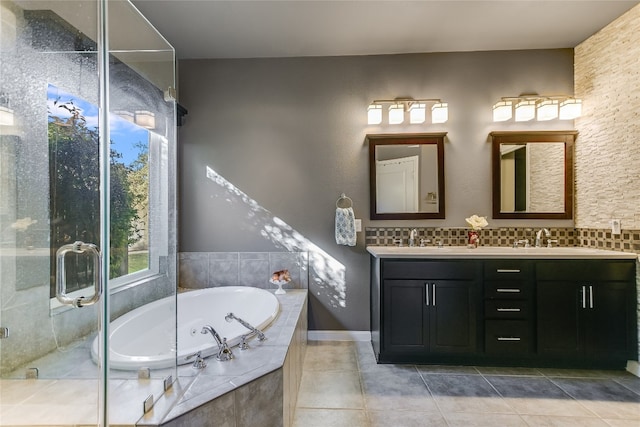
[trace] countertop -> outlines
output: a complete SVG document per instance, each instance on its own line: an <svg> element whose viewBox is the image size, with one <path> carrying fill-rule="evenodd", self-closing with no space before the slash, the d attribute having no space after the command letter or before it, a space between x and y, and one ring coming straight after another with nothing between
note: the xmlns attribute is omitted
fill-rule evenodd
<svg viewBox="0 0 640 427"><path fill-rule="evenodd" d="M440 248L433 246L422 247L372 246L367 246L367 252L378 258L411 258L464 259L501 259L505 258L526 259L638 259L639 255L635 253L580 247L557 247L549 248L545 247L539 248L488 247L468 248L464 246L447 246Z"/></svg>

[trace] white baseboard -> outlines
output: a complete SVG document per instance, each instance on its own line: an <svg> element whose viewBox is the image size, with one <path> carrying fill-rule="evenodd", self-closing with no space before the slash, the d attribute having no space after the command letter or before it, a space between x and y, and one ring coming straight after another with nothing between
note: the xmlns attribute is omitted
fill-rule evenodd
<svg viewBox="0 0 640 427"><path fill-rule="evenodd" d="M640 377L640 362L636 361L630 361L632 360L628 361L627 362L626 370L634 375L638 377Z"/></svg>
<svg viewBox="0 0 640 427"><path fill-rule="evenodd" d="M308 330L308 340L313 341L371 341L371 335L370 331L358 331L336 330Z"/></svg>

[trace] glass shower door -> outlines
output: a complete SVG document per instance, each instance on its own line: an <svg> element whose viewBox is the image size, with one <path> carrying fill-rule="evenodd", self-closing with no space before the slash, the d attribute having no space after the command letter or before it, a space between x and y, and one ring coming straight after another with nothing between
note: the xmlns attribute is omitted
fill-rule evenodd
<svg viewBox="0 0 640 427"><path fill-rule="evenodd" d="M105 386L100 364L94 363L88 355L88 341L102 330L104 317L101 279L104 235L101 223L104 186L100 153L101 138L98 111L101 103L98 36L101 14L98 1L79 1L57 2L0 0L0 326L3 332L0 341L0 425L100 424ZM85 109L80 99L94 107Z"/></svg>
<svg viewBox="0 0 640 427"><path fill-rule="evenodd" d="M146 369L144 363L129 369L110 369L109 322L142 305L160 298L175 298L175 177L175 103L173 99L173 51L129 2L86 0L47 1L0 0L0 425L83 425L134 424L143 416L143 402L151 395L150 405L159 398L175 376L175 364L158 369ZM171 351L175 349L175 318L161 332Z"/></svg>

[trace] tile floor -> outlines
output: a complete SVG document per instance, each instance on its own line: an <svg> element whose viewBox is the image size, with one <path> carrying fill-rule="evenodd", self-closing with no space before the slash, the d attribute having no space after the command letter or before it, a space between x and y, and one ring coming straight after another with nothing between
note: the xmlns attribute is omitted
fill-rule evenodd
<svg viewBox="0 0 640 427"><path fill-rule="evenodd" d="M293 427L313 427L318 426L347 427L480 426L500 427L523 426L567 427L640 427L640 379L624 371L587 371L552 369L406 365L377 365L369 342L328 342L310 341L308 345Z"/></svg>

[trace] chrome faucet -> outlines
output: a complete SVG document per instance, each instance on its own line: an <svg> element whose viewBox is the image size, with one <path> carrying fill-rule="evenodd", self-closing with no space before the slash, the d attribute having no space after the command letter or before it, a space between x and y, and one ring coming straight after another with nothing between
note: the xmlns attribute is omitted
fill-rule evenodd
<svg viewBox="0 0 640 427"><path fill-rule="evenodd" d="M216 357L217 361L226 361L230 360L234 358L233 354L227 343L226 337L221 339L219 334L215 330L212 326L208 325L204 325L201 331L202 334L210 333L215 340L218 346L218 353Z"/></svg>
<svg viewBox="0 0 640 427"><path fill-rule="evenodd" d="M414 247L415 245L417 234L417 229L413 228L415 229L411 229L410 233L409 242L409 247Z"/></svg>
<svg viewBox="0 0 640 427"><path fill-rule="evenodd" d="M261 341L267 340L265 334L260 330L254 327L250 324L242 319L236 316L231 312L225 316L225 320L228 322L235 320L239 322L239 323L250 331L250 333L245 335L241 336L241 342L240 349L245 350L249 348L248 344L246 342L247 337L252 334L258 335L258 340Z"/></svg>
<svg viewBox="0 0 640 427"><path fill-rule="evenodd" d="M545 237L550 238L550 234L549 230L545 228L542 228L536 233L535 246L537 248L541 247L541 236L543 232L545 233Z"/></svg>
<svg viewBox="0 0 640 427"><path fill-rule="evenodd" d="M185 360L189 360L193 358L195 358L194 362L191 366L195 369L202 369L206 367L207 365L206 361L201 356L201 351L196 352L196 353L189 355L185 357Z"/></svg>

